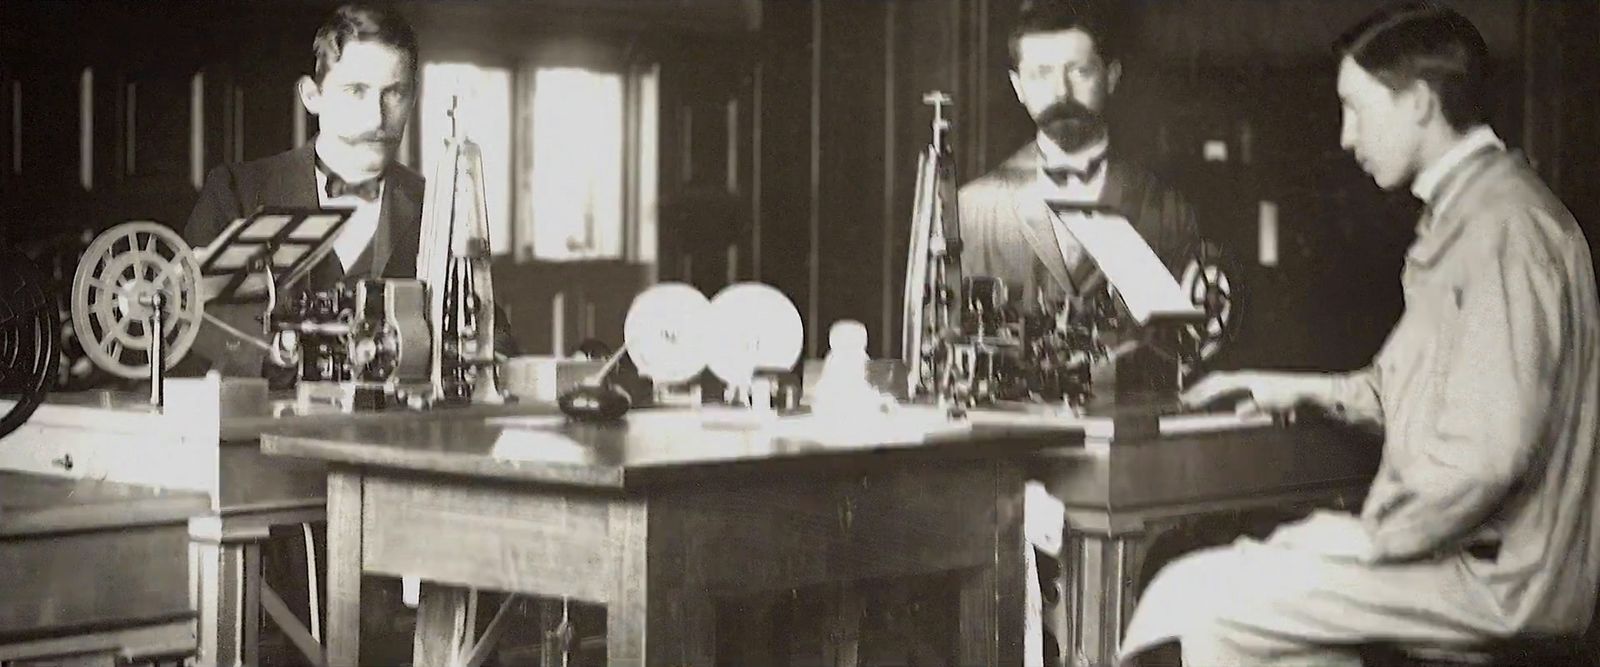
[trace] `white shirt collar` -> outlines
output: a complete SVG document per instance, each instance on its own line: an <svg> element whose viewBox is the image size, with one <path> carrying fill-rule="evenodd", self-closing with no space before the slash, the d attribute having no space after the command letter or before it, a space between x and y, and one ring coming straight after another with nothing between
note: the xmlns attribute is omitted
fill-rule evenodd
<svg viewBox="0 0 1600 667"><path fill-rule="evenodd" d="M1419 172L1412 184L1412 193L1424 203L1433 204L1443 180L1449 174L1469 156L1486 147L1505 148L1504 143L1489 125L1480 125L1471 130L1460 140L1436 161Z"/></svg>
<svg viewBox="0 0 1600 667"><path fill-rule="evenodd" d="M1042 157L1041 165L1045 168L1069 167L1084 172L1090 163L1101 158L1107 153L1109 141L1106 136L1077 151L1066 152L1041 132L1035 138Z"/></svg>

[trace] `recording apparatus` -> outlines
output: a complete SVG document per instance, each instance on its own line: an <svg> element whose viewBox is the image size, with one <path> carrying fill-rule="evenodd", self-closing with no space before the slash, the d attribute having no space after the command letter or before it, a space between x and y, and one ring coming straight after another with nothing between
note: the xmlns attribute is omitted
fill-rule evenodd
<svg viewBox="0 0 1600 667"><path fill-rule="evenodd" d="M381 390L425 386L429 379L429 348L432 338L422 314L426 306L426 287L417 280L361 280L324 290L300 292L271 314L274 346L269 358L277 365L294 368L298 381L348 383L364 388Z"/></svg>
<svg viewBox="0 0 1600 667"><path fill-rule="evenodd" d="M1023 304L1008 302L1008 287L1001 279L980 276L964 279L962 292L965 309L961 328L948 345L955 363L954 377L970 378L966 393L975 406L1015 401L1057 403L1090 410L1175 396L1186 367L1198 358L1197 340L1187 333L1193 323L1187 319L1137 323L1114 290L1101 288L1069 300Z"/></svg>
<svg viewBox="0 0 1600 667"><path fill-rule="evenodd" d="M350 281L325 290L301 292L271 311L270 328L274 336L272 362L295 369L300 382L343 383L415 403L501 402L494 345L494 305L481 152L475 143L459 135L446 140L446 150L426 188L417 264L419 278Z"/></svg>
<svg viewBox="0 0 1600 667"><path fill-rule="evenodd" d="M960 222L957 215L951 124L944 114L949 97L931 92L923 100L934 106L933 139L920 159L905 286L902 349L907 371L908 396L945 405L953 411L1008 402L1054 403L1089 412L1114 409L1120 404L1160 402L1175 398L1186 374L1214 355L1231 335L1238 316L1230 273L1210 245L1204 247L1177 282L1127 221L1111 210L1050 205L1058 229L1075 236L1099 270L1099 280L1075 296L1051 303L1035 294L1036 303L1019 303L1003 280L987 276L961 276Z"/></svg>

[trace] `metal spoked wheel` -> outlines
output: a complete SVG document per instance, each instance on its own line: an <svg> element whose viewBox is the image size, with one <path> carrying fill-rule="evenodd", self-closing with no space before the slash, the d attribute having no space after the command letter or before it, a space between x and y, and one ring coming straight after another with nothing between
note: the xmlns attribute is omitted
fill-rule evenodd
<svg viewBox="0 0 1600 667"><path fill-rule="evenodd" d="M54 380L58 361L58 305L49 281L33 264L17 253L0 250L0 400L0 439L23 424L44 400Z"/></svg>
<svg viewBox="0 0 1600 667"><path fill-rule="evenodd" d="M197 291L199 264L188 245L174 231L157 223L140 221L121 224L99 235L83 254L74 276L71 304L74 329L84 350L97 366L115 375L131 379L149 377L154 336L151 325L152 303L162 302L164 318L161 334L165 344L165 368L170 368L183 358L197 336L202 316L202 304Z"/></svg>
<svg viewBox="0 0 1600 667"><path fill-rule="evenodd" d="M1218 250L1204 251L1187 265L1180 280L1180 285L1193 303L1202 308L1206 315L1205 323L1188 327L1189 336L1193 339L1197 354L1196 363L1203 363L1212 359L1236 336L1240 317L1239 297L1232 271Z"/></svg>

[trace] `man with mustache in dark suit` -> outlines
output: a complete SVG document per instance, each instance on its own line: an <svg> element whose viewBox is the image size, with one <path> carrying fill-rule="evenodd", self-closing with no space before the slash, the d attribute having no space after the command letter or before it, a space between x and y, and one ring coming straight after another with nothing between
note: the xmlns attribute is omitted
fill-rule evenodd
<svg viewBox="0 0 1600 667"><path fill-rule="evenodd" d="M1046 202L1052 200L1110 209L1127 219L1176 277L1202 249L1193 211L1181 196L1143 168L1111 151L1105 109L1123 74L1110 15L1089 3L1044 0L1025 5L1009 40L1013 68L1009 74L1013 90L1038 127L1036 137L987 174L963 186L959 192L959 210L964 246L961 257L964 275L1002 278L1022 308L1033 309L1042 302L1054 307L1104 285L1098 268L1067 230L1057 228ZM1035 604L1060 593L1054 584L1060 572L1059 554L1063 529L1059 503L1035 484L1026 502L1028 536L1041 580ZM1040 621L1040 630L1029 632L1024 645L1031 664L1060 664L1060 647Z"/></svg>
<svg viewBox="0 0 1600 667"><path fill-rule="evenodd" d="M395 156L415 103L418 65L417 41L413 30L401 15L378 7L353 4L338 7L314 36L314 69L297 83L301 104L318 118L319 132L312 142L283 153L248 162L218 166L211 171L184 230L184 238L196 248L211 243L228 224L264 206L351 208L354 212L334 241L333 249L294 290L324 290L341 281L363 278L415 278L425 184L422 175L396 161ZM240 340L245 335L264 340L260 319L263 304L206 304L206 311L232 325L232 333L206 321L182 370L197 371L207 367L231 376L260 377L264 370L262 348ZM311 627L306 548L297 528L289 539L269 539L263 548L265 579L306 627ZM363 611L368 621L381 626L401 613L398 588L389 581L365 580L363 599L375 602ZM325 588L325 531L318 525L316 532L318 581ZM405 637L390 636L388 642L406 646ZM264 623L267 634L275 632L275 623Z"/></svg>
<svg viewBox="0 0 1600 667"><path fill-rule="evenodd" d="M1055 229L1045 199L1110 208L1126 218L1176 276L1200 248L1195 216L1183 198L1145 169L1110 149L1105 109L1123 74L1109 17L1086 2L1041 1L1025 6L1009 42L1013 65L1009 78L1019 101L1025 106L1039 131L1034 139L985 175L963 186L959 193L963 242L963 275L1001 277L1026 304L1036 303L1041 295L1049 302L1060 302L1097 282L1097 269L1065 231Z"/></svg>
<svg viewBox="0 0 1600 667"><path fill-rule="evenodd" d="M196 247L212 242L229 223L264 206L353 208L354 213L339 233L332 252L321 261L297 289L322 290L342 280L366 277L414 278L425 181L417 172L396 162L395 155L414 106L417 74L417 43L413 31L399 15L373 7L343 5L315 35L313 75L300 77L298 88L304 108L318 117L319 131L313 142L280 154L245 163L222 165L211 171L183 234ZM194 353L225 374L258 377L262 371L263 349L240 340L240 333L264 339L259 319L261 306L208 304L207 312L224 320L240 331L229 332L207 322L195 342Z"/></svg>

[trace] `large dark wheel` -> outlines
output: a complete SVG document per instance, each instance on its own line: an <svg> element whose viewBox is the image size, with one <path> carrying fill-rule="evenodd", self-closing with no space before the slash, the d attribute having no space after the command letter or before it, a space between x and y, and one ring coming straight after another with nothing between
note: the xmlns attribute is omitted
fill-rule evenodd
<svg viewBox="0 0 1600 667"><path fill-rule="evenodd" d="M12 432L26 421L43 401L52 385L57 373L60 326L57 300L49 279L23 256L13 251L0 249L0 439Z"/></svg>
<svg viewBox="0 0 1600 667"><path fill-rule="evenodd" d="M1192 302L1207 314L1204 323L1186 327L1192 350L1186 365L1192 366L1203 365L1213 359L1231 342L1237 338L1243 315L1242 295L1238 269L1219 248L1207 243L1190 261L1179 280L1180 287Z"/></svg>

